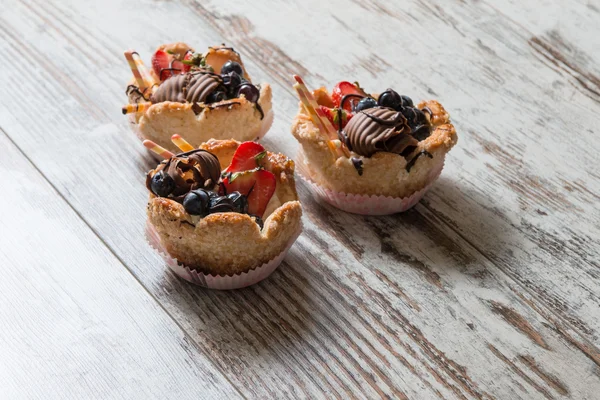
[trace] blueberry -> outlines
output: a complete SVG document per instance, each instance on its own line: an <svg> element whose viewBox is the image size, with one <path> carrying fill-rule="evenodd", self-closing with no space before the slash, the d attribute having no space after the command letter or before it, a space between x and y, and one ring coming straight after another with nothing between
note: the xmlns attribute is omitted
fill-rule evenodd
<svg viewBox="0 0 600 400"><path fill-rule="evenodd" d="M378 99L378 105L391 108L397 111L400 111L402 104L402 98L398 93L391 89L387 89L387 90L381 93Z"/></svg>
<svg viewBox="0 0 600 400"><path fill-rule="evenodd" d="M419 141L421 141L425 139L430 136L431 132L431 128L429 125L423 124L425 125L420 125L412 129L411 130L412 136Z"/></svg>
<svg viewBox="0 0 600 400"><path fill-rule="evenodd" d="M251 102L255 103L258 101L260 93L257 87L253 85L250 83L244 83L238 88L237 95L239 97L243 94L247 100Z"/></svg>
<svg viewBox="0 0 600 400"><path fill-rule="evenodd" d="M378 102L374 99L370 97L364 97L359 101L354 110L356 112L376 107Z"/></svg>
<svg viewBox="0 0 600 400"><path fill-rule="evenodd" d="M232 199L226 196L218 196L216 197L212 197L209 202L209 213L235 212L235 207L234 207Z"/></svg>
<svg viewBox="0 0 600 400"><path fill-rule="evenodd" d="M241 85L242 79L239 74L235 72L231 72L225 75L221 75L223 79L223 84L225 87L230 98L231 97L235 97L238 89Z"/></svg>
<svg viewBox="0 0 600 400"><path fill-rule="evenodd" d="M221 74L227 74L231 72L235 72L239 75L243 75L243 70L240 64L234 61L228 61L222 66L221 70Z"/></svg>
<svg viewBox="0 0 600 400"><path fill-rule="evenodd" d="M403 95L401 95L401 105L404 107L414 107L414 105L412 100L410 97Z"/></svg>
<svg viewBox="0 0 600 400"><path fill-rule="evenodd" d="M152 178L151 183L151 189L153 193L157 196L162 197L166 197L174 191L176 187L176 184L173 178L161 170L155 174Z"/></svg>
<svg viewBox="0 0 600 400"><path fill-rule="evenodd" d="M248 210L248 201L246 196L236 191L227 195L227 197L231 199L235 208L237 212L245 214Z"/></svg>
<svg viewBox="0 0 600 400"><path fill-rule="evenodd" d="M209 192L203 189L198 189L190 192L184 197L183 204L184 208L189 214L194 215L206 216L209 210L210 196Z"/></svg>
<svg viewBox="0 0 600 400"><path fill-rule="evenodd" d="M254 215L248 214L253 218L254 218L256 223L259 225L260 229L263 229L264 225L264 222L261 217Z"/></svg>
<svg viewBox="0 0 600 400"><path fill-rule="evenodd" d="M407 120L408 123L411 128L415 127L418 125L427 124L427 119L425 113L419 109L411 107L403 107L401 110L402 113Z"/></svg>
<svg viewBox="0 0 600 400"><path fill-rule="evenodd" d="M225 100L226 100L227 96L225 92L220 90L215 90L209 95L207 97L205 101L207 104L219 102Z"/></svg>

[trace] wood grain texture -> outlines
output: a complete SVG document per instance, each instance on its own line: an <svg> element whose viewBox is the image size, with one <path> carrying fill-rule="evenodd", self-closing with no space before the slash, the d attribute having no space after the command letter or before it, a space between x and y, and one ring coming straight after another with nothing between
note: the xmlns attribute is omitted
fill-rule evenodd
<svg viewBox="0 0 600 400"><path fill-rule="evenodd" d="M4 194L1 201L3 212L0 222L0 263L3 273L0 282L0 319L2 326L0 333L0 385L3 397L13 399L59 399L70 398L157 399L170 397L194 399L203 398L240 398L240 395L158 304L95 235L0 130L0 146L3 150L0 165Z"/></svg>
<svg viewBox="0 0 600 400"><path fill-rule="evenodd" d="M530 37L549 37L536 24L534 7L511 19L517 6L508 2L500 11L483 2L408 2L401 7L379 2L304 2L300 4L265 2L244 5L209 2L139 2L134 5L108 0L101 4L49 3L31 0L14 5L0 16L0 83L11 95L0 95L0 124L63 196L246 397L535 398L593 398L600 390L598 338L597 263L597 179L584 166L595 163L597 149L588 123L599 107L573 76L552 67L531 45ZM313 85L351 78L380 91L391 85L417 98L437 97L450 109L461 138L440 181L417 209L398 216L370 218L349 215L314 202L303 183L298 186L306 213L306 229L281 268L270 279L254 287L230 293L203 291L173 277L145 244L142 236L146 196L142 177L152 163L118 113L128 72L120 53L131 46L148 55L158 43L183 39L199 48L224 41L240 50L254 78L274 83L276 121L265 142L292 156L297 148L288 130L298 105L289 85L289 74L300 71ZM592 85L591 55L568 68L588 85ZM22 80L10 54L22 51L34 77ZM558 30L565 41L577 42L577 30ZM586 5L574 5L570 15L582 15ZM577 141L568 140L571 129L580 133ZM590 54L587 40L578 53ZM166 21L147 29L147 21ZM594 21L584 17L582 31ZM370 30L354 30L355 25L368 25ZM402 33L387 41L390 31ZM532 34L518 27L527 23Z"/></svg>

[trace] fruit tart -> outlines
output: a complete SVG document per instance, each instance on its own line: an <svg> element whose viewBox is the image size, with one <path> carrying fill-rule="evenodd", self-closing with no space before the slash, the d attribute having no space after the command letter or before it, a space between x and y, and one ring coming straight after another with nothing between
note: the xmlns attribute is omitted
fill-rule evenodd
<svg viewBox="0 0 600 400"><path fill-rule="evenodd" d="M210 139L258 140L269 130L273 119L271 103L271 88L269 84L253 84L239 55L233 48L224 46L211 47L204 53L198 53L184 42L160 45L151 58L152 68L147 70L136 51L124 52L134 76L126 91L130 103L123 108L123 113L129 115L132 128L142 140L149 139L170 150L176 151L170 140L171 134L179 134L196 146Z"/></svg>
<svg viewBox="0 0 600 400"><path fill-rule="evenodd" d="M229 289L247 286L266 278L279 264L301 231L301 209L295 186L293 161L281 154L269 152L256 142L240 142L233 140L210 140L195 149L175 135L174 141L187 151L170 156L148 173L146 184L149 191L147 234L150 244L160 252L167 263L179 276L191 282L210 288ZM160 154L165 155L165 149L157 145Z"/></svg>
<svg viewBox="0 0 600 400"><path fill-rule="evenodd" d="M349 212L370 215L382 215L405 211L418 202L441 172L446 155L457 142L457 134L443 106L436 100L423 101L415 105L411 98L388 89L378 94L369 94L356 83L340 82L330 92L322 87L310 93L300 77L295 76L297 82L295 86L301 100L300 109L292 125L291 132L301 145L297 166L317 195L330 204Z"/></svg>

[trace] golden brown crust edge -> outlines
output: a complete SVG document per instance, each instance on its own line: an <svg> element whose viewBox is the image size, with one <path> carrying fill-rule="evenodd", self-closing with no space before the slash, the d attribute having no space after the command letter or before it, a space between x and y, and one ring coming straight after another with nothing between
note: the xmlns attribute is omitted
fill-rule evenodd
<svg viewBox="0 0 600 400"><path fill-rule="evenodd" d="M305 161L300 165L303 173L316 183L337 192L371 195L380 195L403 198L409 196L415 192L424 188L431 180L431 172L441 167L448 152L457 143L457 136L454 126L450 123L448 114L439 102L432 100L419 103L419 107L427 106L433 111L432 122L434 127L431 136L420 142L417 148L407 159L396 154L381 152L367 158L351 153L363 161L363 175L359 176L350 159L345 157L334 158L322 138L321 134L301 105L291 129L293 135L301 143L300 157ZM433 157L420 156L409 172L406 171L407 161L423 150L428 151Z"/></svg>

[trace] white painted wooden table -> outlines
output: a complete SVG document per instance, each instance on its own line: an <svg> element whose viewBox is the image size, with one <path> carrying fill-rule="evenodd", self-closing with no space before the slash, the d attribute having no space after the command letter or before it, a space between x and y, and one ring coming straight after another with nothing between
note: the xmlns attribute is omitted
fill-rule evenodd
<svg viewBox="0 0 600 400"><path fill-rule="evenodd" d="M600 3L596 0L474 1L267 1L242 3L192 0L154 1L0 0L0 210L0 398L157 398L397 398L600 399L600 131ZM144 241L145 200L144 174L154 163L119 115L129 74L121 52L132 47L149 56L158 43L183 40L198 48L224 42L240 50L253 78L273 83L276 119L265 143L293 157L297 146L288 129L298 107L289 76L298 72L313 86L354 79L376 92L392 87L417 99L437 98L448 108L459 133L459 143L449 157L441 179L418 206L399 216L369 218L346 214L314 201L303 182L297 184L305 212L305 230L275 275L254 287L229 293L202 290L174 277Z"/></svg>

